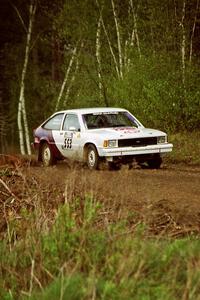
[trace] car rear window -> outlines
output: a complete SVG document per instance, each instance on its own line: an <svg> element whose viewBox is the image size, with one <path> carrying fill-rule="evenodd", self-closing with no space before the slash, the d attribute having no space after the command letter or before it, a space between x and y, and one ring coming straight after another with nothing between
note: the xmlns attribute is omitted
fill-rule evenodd
<svg viewBox="0 0 200 300"><path fill-rule="evenodd" d="M43 125L43 128L51 130L60 130L61 125L64 114L65 113L62 113L55 115L50 119Z"/></svg>

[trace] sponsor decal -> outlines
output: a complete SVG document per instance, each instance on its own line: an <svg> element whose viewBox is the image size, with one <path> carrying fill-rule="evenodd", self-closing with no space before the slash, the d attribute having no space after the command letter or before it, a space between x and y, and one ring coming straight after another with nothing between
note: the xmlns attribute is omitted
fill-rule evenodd
<svg viewBox="0 0 200 300"><path fill-rule="evenodd" d="M127 127L121 127L119 128L113 128L114 130L124 134L131 133L137 133L141 131L137 128L131 127L129 127L125 128Z"/></svg>
<svg viewBox="0 0 200 300"><path fill-rule="evenodd" d="M65 138L64 141L64 145L62 145L62 149L64 150L73 148L72 147L72 138Z"/></svg>
<svg viewBox="0 0 200 300"><path fill-rule="evenodd" d="M65 132L64 134L64 138L73 138L73 132Z"/></svg>
<svg viewBox="0 0 200 300"><path fill-rule="evenodd" d="M61 146L63 150L71 150L73 146L72 141L73 143L73 137L76 136L76 138L80 138L80 133L78 133L74 135L73 133L65 132L64 137L64 144Z"/></svg>
<svg viewBox="0 0 200 300"><path fill-rule="evenodd" d="M61 146L63 150L72 149L72 148L73 132L65 132L64 135L64 144Z"/></svg>
<svg viewBox="0 0 200 300"><path fill-rule="evenodd" d="M91 114L95 116L98 115L107 115L112 114L116 115L119 113L115 111L111 112L113 111L109 112L98 112Z"/></svg>

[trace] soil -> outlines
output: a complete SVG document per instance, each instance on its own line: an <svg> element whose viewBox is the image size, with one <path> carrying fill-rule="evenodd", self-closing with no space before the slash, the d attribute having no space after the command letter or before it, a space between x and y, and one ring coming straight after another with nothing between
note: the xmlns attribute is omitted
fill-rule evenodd
<svg viewBox="0 0 200 300"><path fill-rule="evenodd" d="M76 164L71 165L66 161L60 162L55 166L46 168L39 165L34 158L28 158L13 156L0 156L0 238L5 234L10 219L23 220L22 211L25 207L29 210L35 210L39 207L50 222L53 217L62 203L71 202L77 198L84 202L85 197L91 197L101 203L103 208L99 217L99 225L103 219L107 224L114 223L120 220L126 220L130 230L134 230L138 224L145 224L149 236L162 235L172 237L179 237L200 234L200 166L190 166L183 164L174 164L164 163L160 170L143 169L136 165L130 170L125 167L117 171L102 170L96 171L91 171L82 165Z"/></svg>

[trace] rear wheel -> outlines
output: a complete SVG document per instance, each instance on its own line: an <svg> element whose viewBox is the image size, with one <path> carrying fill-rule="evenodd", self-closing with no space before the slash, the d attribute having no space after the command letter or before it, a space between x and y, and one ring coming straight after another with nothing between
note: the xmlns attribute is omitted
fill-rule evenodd
<svg viewBox="0 0 200 300"><path fill-rule="evenodd" d="M55 157L54 157L49 145L46 143L44 143L41 148L41 160L44 166L50 166L54 164L55 164L56 160Z"/></svg>
<svg viewBox="0 0 200 300"><path fill-rule="evenodd" d="M87 151L87 155L86 159L87 165L90 170L93 170L98 169L99 163L99 157L95 146L91 144L91 145L88 146Z"/></svg>
<svg viewBox="0 0 200 300"><path fill-rule="evenodd" d="M153 158L147 161L147 163L150 169L159 169L161 165L162 161L162 159L159 154L158 156L156 156Z"/></svg>

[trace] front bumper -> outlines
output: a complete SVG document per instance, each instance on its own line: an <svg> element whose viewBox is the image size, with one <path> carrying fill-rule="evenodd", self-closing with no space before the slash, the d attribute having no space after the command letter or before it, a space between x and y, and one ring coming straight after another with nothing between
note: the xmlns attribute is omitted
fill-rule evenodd
<svg viewBox="0 0 200 300"><path fill-rule="evenodd" d="M100 157L108 157L125 156L129 155L133 156L149 154L162 154L167 153L172 151L173 145L174 144L166 143L165 144L161 144L145 146L141 147L131 147L111 148L98 148L98 153Z"/></svg>

